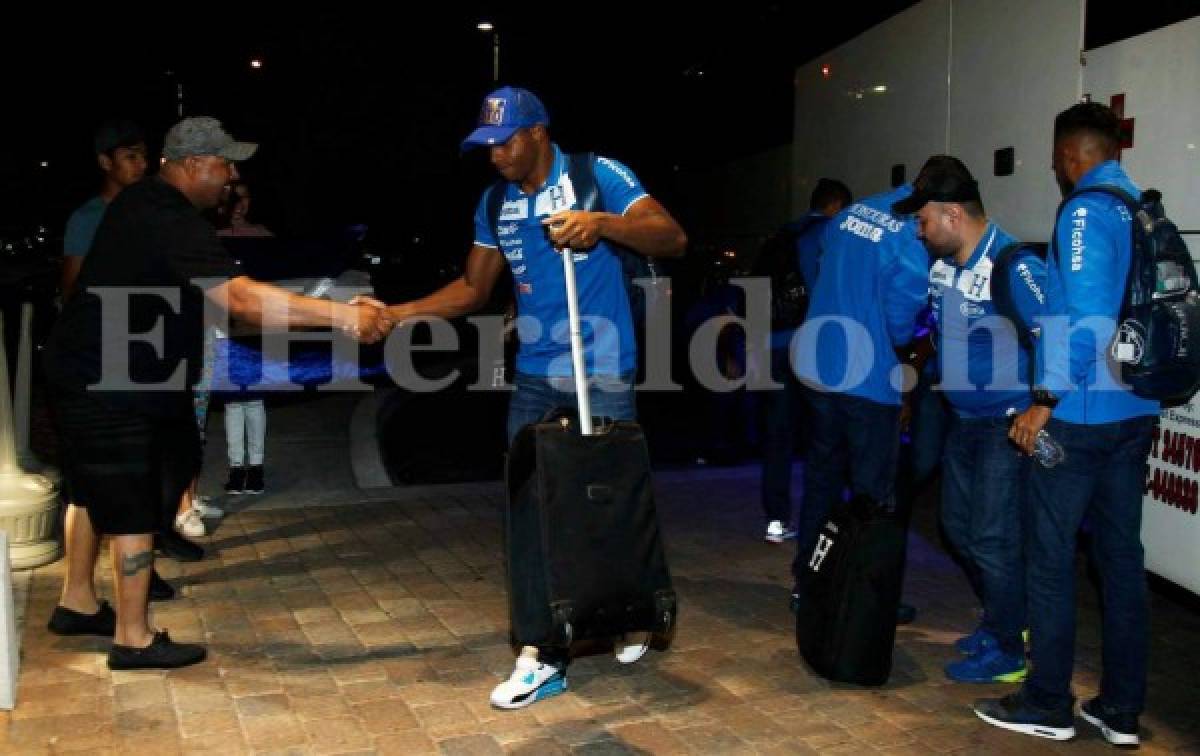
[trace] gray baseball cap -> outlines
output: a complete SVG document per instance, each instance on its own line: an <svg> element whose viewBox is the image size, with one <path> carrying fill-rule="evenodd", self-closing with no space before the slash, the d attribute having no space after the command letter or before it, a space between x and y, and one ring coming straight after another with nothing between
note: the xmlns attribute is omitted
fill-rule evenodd
<svg viewBox="0 0 1200 756"><path fill-rule="evenodd" d="M247 159L253 155L259 146L255 143L235 141L216 118L203 116L185 118L173 126L166 134L162 154L166 160L176 160L191 156L218 156L233 161L239 161Z"/></svg>

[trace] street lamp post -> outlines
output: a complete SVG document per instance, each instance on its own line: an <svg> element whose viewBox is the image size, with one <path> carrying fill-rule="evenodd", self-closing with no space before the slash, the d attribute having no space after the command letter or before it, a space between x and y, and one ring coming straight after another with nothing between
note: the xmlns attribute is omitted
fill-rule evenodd
<svg viewBox="0 0 1200 756"><path fill-rule="evenodd" d="M498 31L493 31L492 35L493 43L493 82L498 84L499 80L500 43Z"/></svg>
<svg viewBox="0 0 1200 756"><path fill-rule="evenodd" d="M493 23L489 21L482 21L477 24L477 30L491 33L493 46L493 79L494 83L499 83L500 48L500 44L498 31Z"/></svg>
<svg viewBox="0 0 1200 756"><path fill-rule="evenodd" d="M176 70L167 70L164 75L175 84L176 108L178 118L182 120L184 112L184 87L180 76Z"/></svg>

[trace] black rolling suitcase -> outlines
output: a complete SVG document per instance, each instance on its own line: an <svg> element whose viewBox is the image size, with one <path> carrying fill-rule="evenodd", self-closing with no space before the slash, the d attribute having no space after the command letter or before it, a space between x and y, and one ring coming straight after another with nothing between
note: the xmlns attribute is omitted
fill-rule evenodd
<svg viewBox="0 0 1200 756"><path fill-rule="evenodd" d="M902 520L862 495L836 510L825 524L798 582L804 597L797 614L796 637L799 651L814 672L830 680L865 685L883 685L890 675L905 561L906 531Z"/></svg>
<svg viewBox="0 0 1200 756"><path fill-rule="evenodd" d="M509 592L514 641L522 645L550 645L565 649L575 640L611 637L625 632L646 631L667 636L676 620L676 600L664 554L653 495L649 457L642 428L635 422L616 422L598 428L590 412L579 323L572 253L562 254L571 330L571 342L578 403L577 415L564 411L522 429L512 443L506 467L507 516L506 523Z"/></svg>
<svg viewBox="0 0 1200 756"><path fill-rule="evenodd" d="M509 592L515 641L521 645L554 645L565 649L574 640L605 638L636 630L668 635L676 614L676 600L662 547L643 432L636 423L618 422L593 435L582 435L575 418L561 417L525 427L515 439L507 465L508 516L507 529Z"/></svg>

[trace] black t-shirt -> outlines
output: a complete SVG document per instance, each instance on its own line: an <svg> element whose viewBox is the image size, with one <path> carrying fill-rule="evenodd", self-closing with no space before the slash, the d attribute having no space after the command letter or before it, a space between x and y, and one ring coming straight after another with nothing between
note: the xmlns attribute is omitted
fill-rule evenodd
<svg viewBox="0 0 1200 756"><path fill-rule="evenodd" d="M204 290L243 274L217 237L214 228L184 194L158 177L150 177L126 188L110 203L80 272L76 294L66 303L50 337L45 356L47 376L53 385L68 391L88 390L94 396L146 414L164 416L191 412L191 386L198 380L202 366ZM120 291L124 289L160 289L160 293Z"/></svg>

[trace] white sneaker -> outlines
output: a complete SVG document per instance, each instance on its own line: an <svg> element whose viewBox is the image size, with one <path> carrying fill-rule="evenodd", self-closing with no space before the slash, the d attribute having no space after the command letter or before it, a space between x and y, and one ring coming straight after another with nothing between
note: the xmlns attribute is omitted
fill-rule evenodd
<svg viewBox="0 0 1200 756"><path fill-rule="evenodd" d="M176 516L175 523L175 529L181 534L190 538L198 538L207 535L207 528L200 515L194 507L191 507Z"/></svg>
<svg viewBox="0 0 1200 756"><path fill-rule="evenodd" d="M765 536L765 540L770 543L781 543L785 540L791 539L796 537L796 531L787 527L780 520L773 520L768 524Z"/></svg>
<svg viewBox="0 0 1200 756"><path fill-rule="evenodd" d="M191 507L202 518L216 518L223 517L225 513L223 509L211 503L211 497L207 496L198 496L192 499Z"/></svg>
<svg viewBox="0 0 1200 756"><path fill-rule="evenodd" d="M490 702L495 707L503 709L518 709L529 705L539 700L559 694L567 689L566 675L556 666L545 664L526 656L519 656L513 672L508 680L496 686L490 696Z"/></svg>
<svg viewBox="0 0 1200 756"><path fill-rule="evenodd" d="M642 632L627 634L618 639L614 647L614 655L617 661L622 664L631 664L640 660L648 651L651 637L649 633Z"/></svg>

